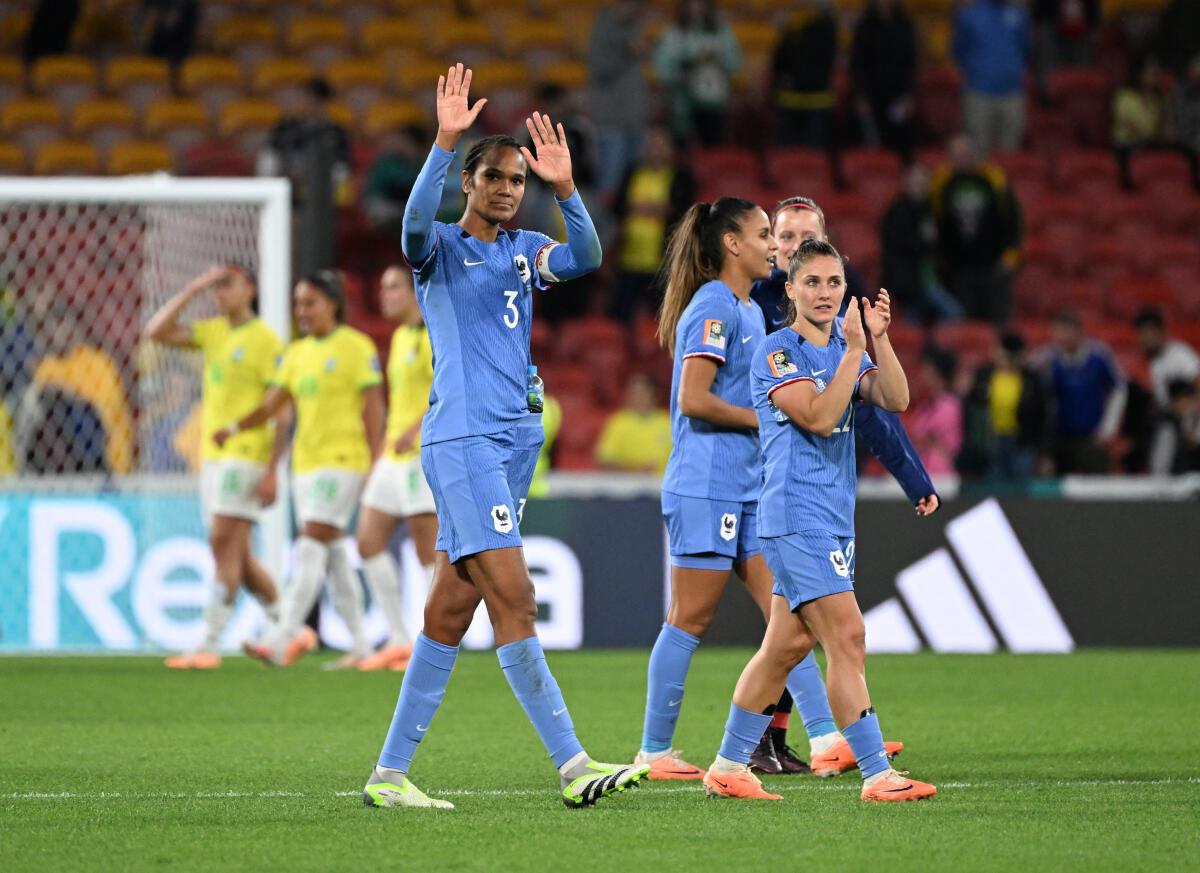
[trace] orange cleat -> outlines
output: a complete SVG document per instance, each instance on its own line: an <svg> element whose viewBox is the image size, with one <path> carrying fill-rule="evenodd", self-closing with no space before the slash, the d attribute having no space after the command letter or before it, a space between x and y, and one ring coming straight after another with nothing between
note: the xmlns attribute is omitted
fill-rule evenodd
<svg viewBox="0 0 1200 873"><path fill-rule="evenodd" d="M209 670L218 669L222 662L221 656L214 653L198 651L196 652L174 656L167 658L164 663L168 669L183 670Z"/></svg>
<svg viewBox="0 0 1200 873"><path fill-rule="evenodd" d="M276 659L274 654L270 647L262 644L245 641L242 647L244 654L249 657L254 658L262 662L268 666L282 666Z"/></svg>
<svg viewBox="0 0 1200 873"><path fill-rule="evenodd" d="M412 645L388 645L359 662L357 669L361 671L375 671L388 669L399 670L405 670L412 656Z"/></svg>
<svg viewBox="0 0 1200 873"><path fill-rule="evenodd" d="M634 766L647 766L651 769L647 777L651 780L703 780L706 772L681 758L682 751L672 749L664 755L653 760L649 760L645 752L639 751L634 761Z"/></svg>
<svg viewBox="0 0 1200 873"><path fill-rule="evenodd" d="M291 666L302 657L316 649L319 641L316 632L310 627L305 624L286 646L282 660L282 666Z"/></svg>
<svg viewBox="0 0 1200 873"><path fill-rule="evenodd" d="M904 774L889 769L885 774L868 785L864 784L861 793L861 800L873 802L900 802L927 799L936 796L937 790L935 786L907 778Z"/></svg>
<svg viewBox="0 0 1200 873"><path fill-rule="evenodd" d="M703 784L707 795L711 797L770 800L783 800L782 796L767 792L763 789L760 781L746 766L739 769L717 774L711 768L704 777Z"/></svg>
<svg viewBox="0 0 1200 873"><path fill-rule="evenodd" d="M833 777L857 768L857 763L848 741L842 739L824 753L813 754L810 764L813 775L823 778ZM890 760L904 750L904 743L895 741L884 741L885 751Z"/></svg>

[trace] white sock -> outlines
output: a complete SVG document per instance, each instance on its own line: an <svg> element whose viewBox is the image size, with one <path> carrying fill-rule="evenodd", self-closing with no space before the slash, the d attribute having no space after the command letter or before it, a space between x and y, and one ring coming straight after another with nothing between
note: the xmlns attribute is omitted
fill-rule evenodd
<svg viewBox="0 0 1200 873"><path fill-rule="evenodd" d="M324 543L306 536L300 536L297 541L292 583L283 594L280 609L281 619L267 635L267 645L276 650L282 649L300 629L319 596L321 584L326 575L329 559L329 549Z"/></svg>
<svg viewBox="0 0 1200 873"><path fill-rule="evenodd" d="M332 544L329 550L329 564L332 599L335 608L347 626L352 638L351 654L363 658L371 653L371 647L366 635L364 624L364 601L362 587L357 575L351 567L345 551L341 544Z"/></svg>
<svg viewBox="0 0 1200 873"><path fill-rule="evenodd" d="M864 786L869 786L882 779L887 777L894 772L893 768L889 767L888 768L864 779L863 782Z"/></svg>
<svg viewBox="0 0 1200 873"><path fill-rule="evenodd" d="M581 751L574 756L557 769L563 778L572 780L583 774L585 765L592 760L585 751Z"/></svg>
<svg viewBox="0 0 1200 873"><path fill-rule="evenodd" d="M385 616L389 629L389 645L411 645L412 638L405 624L399 570L396 562L389 551L385 550L363 561L363 574L373 599Z"/></svg>
<svg viewBox="0 0 1200 873"><path fill-rule="evenodd" d="M671 748L666 750L651 752L641 750L642 759L647 762L652 762L668 756L671 752Z"/></svg>
<svg viewBox="0 0 1200 873"><path fill-rule="evenodd" d="M747 765L740 762L733 761L718 754L710 770L717 773L727 773L746 769Z"/></svg>
<svg viewBox="0 0 1200 873"><path fill-rule="evenodd" d="M219 648L219 639L229 621L233 611L233 601L227 602L229 595L228 589L218 581L214 588L212 600L205 608L203 615L205 626L205 637L200 647L201 651L217 654Z"/></svg>
<svg viewBox="0 0 1200 873"><path fill-rule="evenodd" d="M843 741L843 737L840 733L835 731L818 737L810 738L810 750L813 755L821 754L827 751L834 746Z"/></svg>
<svg viewBox="0 0 1200 873"><path fill-rule="evenodd" d="M280 601L278 595L274 601L266 601L261 594L255 594L254 597L264 611L269 629L278 624L281 618Z"/></svg>

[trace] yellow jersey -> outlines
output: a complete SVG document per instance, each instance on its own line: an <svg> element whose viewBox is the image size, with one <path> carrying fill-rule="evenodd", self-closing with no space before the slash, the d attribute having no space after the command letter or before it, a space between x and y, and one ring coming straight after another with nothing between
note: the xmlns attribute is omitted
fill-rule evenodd
<svg viewBox="0 0 1200 873"><path fill-rule="evenodd" d="M293 469L297 474L335 467L364 473L369 469L371 457L363 419L365 389L382 384L382 377L374 343L363 333L342 324L325 337L306 337L292 342L285 351L278 371L271 380L272 384L288 391L295 403L297 423L292 452Z"/></svg>
<svg viewBox="0 0 1200 873"><path fill-rule="evenodd" d="M428 410L430 392L433 376L432 350L427 328L423 325L401 325L392 335L388 356L387 373L389 388L389 404L386 435L386 455L393 460L404 462L419 457L419 435L412 450L402 454L394 451L395 442Z"/></svg>
<svg viewBox="0 0 1200 873"><path fill-rule="evenodd" d="M237 433L220 448L212 441L213 434L248 414L260 405L279 362L283 344L274 331L257 317L236 326L231 325L226 317L219 317L195 322L191 325L192 340L202 351L204 359L201 454L203 460L242 460L265 464L269 459L274 433L272 424Z"/></svg>
<svg viewBox="0 0 1200 873"><path fill-rule="evenodd" d="M628 410L621 410L610 416L603 428L596 450L597 460L608 466L636 470L653 469L661 474L665 469L672 445L670 414L664 410L656 410L644 415Z"/></svg>

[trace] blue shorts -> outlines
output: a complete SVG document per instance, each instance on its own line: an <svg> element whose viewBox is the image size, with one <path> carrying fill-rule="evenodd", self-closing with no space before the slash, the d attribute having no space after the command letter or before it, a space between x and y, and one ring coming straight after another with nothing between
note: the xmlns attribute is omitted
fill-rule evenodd
<svg viewBox="0 0 1200 873"><path fill-rule="evenodd" d="M667 526L671 564L678 567L700 569L729 570L735 561L743 561L761 552L757 531L757 501L726 501L683 496L667 491L662 491L662 511Z"/></svg>
<svg viewBox="0 0 1200 873"><path fill-rule="evenodd" d="M786 597L793 611L804 603L827 596L854 590L856 549L854 537L840 537L825 531L806 531L761 539L763 554L775 578L773 593Z"/></svg>
<svg viewBox="0 0 1200 873"><path fill-rule="evenodd" d="M450 561L455 562L464 556L488 550L522 546L519 526L544 436L540 417L536 416L536 423L522 424L496 434L468 437L421 446L422 467L434 497L439 527L435 549L447 552Z"/></svg>

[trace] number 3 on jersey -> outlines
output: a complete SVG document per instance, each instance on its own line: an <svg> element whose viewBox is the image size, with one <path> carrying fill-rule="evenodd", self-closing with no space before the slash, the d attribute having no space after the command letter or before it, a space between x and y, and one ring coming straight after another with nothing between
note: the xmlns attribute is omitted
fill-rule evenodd
<svg viewBox="0 0 1200 873"><path fill-rule="evenodd" d="M514 329L518 326L519 320L519 312L516 305L516 300L520 292L509 290L503 292L507 299L506 308L503 318L505 324L509 329Z"/></svg>

